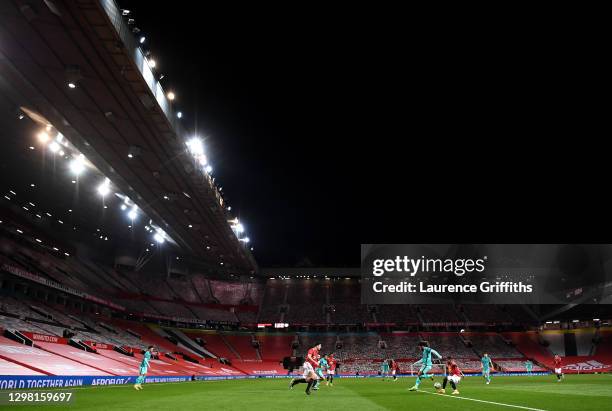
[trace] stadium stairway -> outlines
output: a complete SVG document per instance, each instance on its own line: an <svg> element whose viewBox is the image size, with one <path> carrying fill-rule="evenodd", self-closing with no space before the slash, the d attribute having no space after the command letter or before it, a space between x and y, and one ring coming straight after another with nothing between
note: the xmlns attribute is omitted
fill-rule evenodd
<svg viewBox="0 0 612 411"><path fill-rule="evenodd" d="M208 357L217 358L214 354L204 348L200 346L178 329L168 329L154 328L154 331L161 333L165 333L178 341L180 346L182 346L187 349L202 357Z"/></svg>
<svg viewBox="0 0 612 411"><path fill-rule="evenodd" d="M222 340L229 349L234 355L234 358L242 359L242 358L236 349L232 346L228 340L223 334L219 334L220 339Z"/></svg>

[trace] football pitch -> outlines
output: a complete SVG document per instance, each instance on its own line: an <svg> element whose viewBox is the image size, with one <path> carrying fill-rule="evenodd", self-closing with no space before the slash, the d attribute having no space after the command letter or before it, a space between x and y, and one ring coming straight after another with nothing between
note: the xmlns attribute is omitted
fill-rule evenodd
<svg viewBox="0 0 612 411"><path fill-rule="evenodd" d="M323 386L308 397L304 392L305 384L299 384L292 390L288 389L289 379L264 379L234 380L157 384L145 384L143 391L135 391L131 385L73 388L74 402L68 406L49 406L53 409L86 410L200 410L204 409L264 411L279 410L341 410L345 411L366 410L406 410L410 409L433 410L561 410L581 411L610 409L612 402L612 375L568 375L561 384L552 376L493 377L491 385L485 385L481 377L466 377L459 386L460 396L449 395L452 390L448 385L446 395L435 394L432 381L428 380L421 383L421 392L410 392L406 389L414 384L415 378L401 378L396 382L374 378L337 378L333 387ZM41 409L41 406L14 405L16 410ZM3 409L12 408L5 405Z"/></svg>

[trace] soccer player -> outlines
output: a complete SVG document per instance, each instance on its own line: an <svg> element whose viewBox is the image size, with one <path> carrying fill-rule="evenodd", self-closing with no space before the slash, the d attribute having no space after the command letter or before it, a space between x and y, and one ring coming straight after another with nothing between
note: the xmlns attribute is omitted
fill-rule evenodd
<svg viewBox="0 0 612 411"><path fill-rule="evenodd" d="M389 372L389 363L386 359L382 361L381 366L381 373L382 379L384 382L385 377L388 376Z"/></svg>
<svg viewBox="0 0 612 411"><path fill-rule="evenodd" d="M557 377L557 382L562 382L560 381L564 378L562 370L562 360L560 356L555 354L554 359L554 371Z"/></svg>
<svg viewBox="0 0 612 411"><path fill-rule="evenodd" d="M391 369L391 373L393 377L393 380L394 382L398 380L397 375L400 371L399 370L399 364L393 359L391 359L390 362Z"/></svg>
<svg viewBox="0 0 612 411"><path fill-rule="evenodd" d="M487 385L490 384L491 380L490 375L490 371L492 367L492 363L490 358L488 355L488 353L484 353L482 358L481 359L481 363L482 375L485 380Z"/></svg>
<svg viewBox="0 0 612 411"><path fill-rule="evenodd" d="M142 389L142 383L144 383L148 369L150 366L150 362L154 346L148 346L148 347L144 354L143 359L140 365L139 374L136 380L134 387L137 391Z"/></svg>
<svg viewBox="0 0 612 411"><path fill-rule="evenodd" d="M328 386L332 386L333 388L333 382L336 366L336 361L333 355L333 353L330 353L327 357L328 368L327 373L327 378L326 385Z"/></svg>
<svg viewBox="0 0 612 411"><path fill-rule="evenodd" d="M433 365L432 362L432 353L439 359L443 357L435 350L429 347L429 343L425 341L419 342L419 349L422 353L422 358L418 361L413 364L414 365L421 364L421 367L417 375L417 378L414 386L409 389L411 391L417 391L420 385L422 378L430 378L433 382L433 374L431 375L427 374L431 369Z"/></svg>
<svg viewBox="0 0 612 411"><path fill-rule="evenodd" d="M526 362L525 361L525 366L527 374L530 375L531 375L532 371L532 368L533 364L528 358Z"/></svg>
<svg viewBox="0 0 612 411"><path fill-rule="evenodd" d="M318 343L314 346L308 350L307 354L306 359L303 365L303 378L293 379L290 384L290 390L297 384L302 383L306 383L307 385L305 392L308 395L312 394L310 390L314 383L318 380L318 376L315 372L315 368L318 367L319 353L320 348L321 350L321 344Z"/></svg>
<svg viewBox="0 0 612 411"><path fill-rule="evenodd" d="M437 391L438 393L443 394L445 393L445 389L448 382L450 382L450 384L453 389L452 395L458 395L459 393L457 386L461 379L464 375L454 360L449 357L446 364L447 368L447 374L444 378L442 388Z"/></svg>
<svg viewBox="0 0 612 411"><path fill-rule="evenodd" d="M317 367L315 370L316 373L319 378L315 383L313 389L318 391L319 387L320 381L325 379L325 377L324 373L328 368L329 366L325 357L325 356L319 358Z"/></svg>

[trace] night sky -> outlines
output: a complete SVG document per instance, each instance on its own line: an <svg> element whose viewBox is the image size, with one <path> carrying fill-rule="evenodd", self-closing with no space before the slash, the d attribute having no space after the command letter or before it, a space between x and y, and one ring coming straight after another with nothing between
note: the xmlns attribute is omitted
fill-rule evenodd
<svg viewBox="0 0 612 411"><path fill-rule="evenodd" d="M205 144L217 177L229 202L243 220L261 266L298 264L306 258L318 266L359 266L359 244L373 242L517 242L570 240L569 232L599 225L596 233L579 239L596 241L607 238L592 211L605 211L604 198L596 180L581 175L599 175L605 168L594 150L564 143L561 134L588 133L588 125L567 114L582 115L571 96L578 92L566 84L562 87L564 57L555 46L520 48L515 34L489 41L483 33L466 29L466 38L437 36L434 29L417 31L392 11L311 9L247 8L235 4L225 9L204 5L192 10L193 1L165 3L163 8L149 6L153 3L119 0L120 6L130 9L162 74L164 89L175 91L185 127L206 137ZM572 157L588 155L595 160L579 170L571 168ZM569 216L580 215L580 221L569 221ZM563 41L564 51L573 44Z"/></svg>

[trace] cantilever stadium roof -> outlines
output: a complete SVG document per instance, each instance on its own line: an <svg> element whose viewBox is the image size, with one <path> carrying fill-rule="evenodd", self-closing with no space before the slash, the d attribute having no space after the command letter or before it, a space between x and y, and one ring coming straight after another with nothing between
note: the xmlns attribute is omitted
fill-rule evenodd
<svg viewBox="0 0 612 411"><path fill-rule="evenodd" d="M187 252L207 262L235 272L251 272L257 270L256 262L243 242L239 241L229 222L231 218L211 175L204 172L190 155L185 143L189 137L182 128L165 94L114 1L41 1L30 2L6 1L0 3L0 90L18 111L20 107L52 125L122 192L129 196L132 201Z"/></svg>

